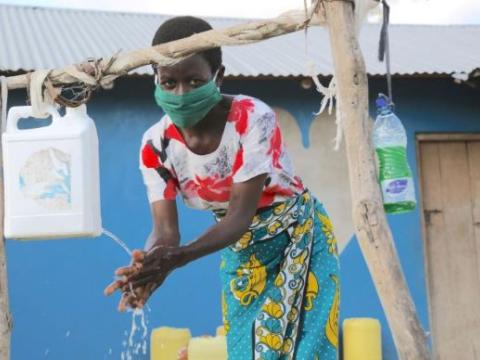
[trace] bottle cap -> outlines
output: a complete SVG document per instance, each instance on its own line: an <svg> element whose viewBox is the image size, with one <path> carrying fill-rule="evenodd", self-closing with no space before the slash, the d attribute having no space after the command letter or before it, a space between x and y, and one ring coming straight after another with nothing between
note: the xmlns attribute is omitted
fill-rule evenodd
<svg viewBox="0 0 480 360"><path fill-rule="evenodd" d="M377 112L378 113L384 112L387 111L392 111L393 107L393 104L389 98L389 97L384 94L380 93L379 94L375 103L376 104Z"/></svg>

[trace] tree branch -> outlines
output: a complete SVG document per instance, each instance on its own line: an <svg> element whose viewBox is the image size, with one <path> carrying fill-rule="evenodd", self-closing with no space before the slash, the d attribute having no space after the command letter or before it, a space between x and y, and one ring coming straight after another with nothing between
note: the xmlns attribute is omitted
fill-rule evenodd
<svg viewBox="0 0 480 360"><path fill-rule="evenodd" d="M61 69L55 69L51 71L48 77L54 86L59 86L81 81L90 86L97 85L107 77L107 82L111 82L116 78L123 75L136 68L149 64L170 65L180 61L198 52L216 47L238 45L252 43L303 29L308 25L322 25L325 21L322 13L314 13L314 5L308 11L309 18L305 19L305 10L296 10L287 12L271 20L264 20L246 23L219 30L215 29L190 36L190 37L151 47L119 54L115 56L100 61L99 68L104 70L99 79L85 73L80 65L71 65ZM26 74L8 77L8 89L14 89L27 87L29 82Z"/></svg>

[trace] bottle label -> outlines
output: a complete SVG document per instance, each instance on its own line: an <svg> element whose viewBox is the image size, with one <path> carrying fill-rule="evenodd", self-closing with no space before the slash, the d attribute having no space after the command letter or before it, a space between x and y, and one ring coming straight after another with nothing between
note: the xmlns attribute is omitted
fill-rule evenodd
<svg viewBox="0 0 480 360"><path fill-rule="evenodd" d="M404 178L400 178L384 180L381 183L382 191L383 195L384 203L395 203L407 201L415 201L415 196L413 180L409 176Z"/></svg>
<svg viewBox="0 0 480 360"><path fill-rule="evenodd" d="M407 187L408 181L405 179L399 179L401 180L396 180L389 182L385 190L387 193L394 194L399 194L405 191Z"/></svg>

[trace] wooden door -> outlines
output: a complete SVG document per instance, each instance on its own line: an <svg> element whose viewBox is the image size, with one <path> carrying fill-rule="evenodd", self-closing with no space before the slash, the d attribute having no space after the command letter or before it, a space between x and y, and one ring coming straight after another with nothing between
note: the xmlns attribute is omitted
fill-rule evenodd
<svg viewBox="0 0 480 360"><path fill-rule="evenodd" d="M423 213L426 269L428 286L430 319L433 339L434 359L439 360L480 360L480 135L451 134L453 135L418 135L417 139Z"/></svg>

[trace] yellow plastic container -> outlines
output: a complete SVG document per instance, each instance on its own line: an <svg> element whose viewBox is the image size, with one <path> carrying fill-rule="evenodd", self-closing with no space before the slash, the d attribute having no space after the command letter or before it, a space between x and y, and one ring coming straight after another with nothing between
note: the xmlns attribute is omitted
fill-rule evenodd
<svg viewBox="0 0 480 360"><path fill-rule="evenodd" d="M369 318L350 318L343 321L343 360L382 360L381 343L381 327L380 323L377 319Z"/></svg>
<svg viewBox="0 0 480 360"><path fill-rule="evenodd" d="M191 339L188 348L188 360L227 360L227 349L226 340L225 336L217 336L215 337L199 337Z"/></svg>
<svg viewBox="0 0 480 360"><path fill-rule="evenodd" d="M150 360L178 360L178 353L180 349L187 347L191 338L191 334L189 329L185 329L165 327L161 327L152 330L150 347L151 351Z"/></svg>
<svg viewBox="0 0 480 360"><path fill-rule="evenodd" d="M220 326L218 326L216 330L216 335L219 336L226 336L226 331L224 326L222 325Z"/></svg>

